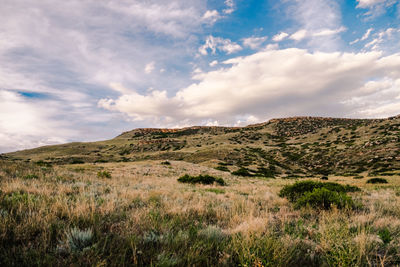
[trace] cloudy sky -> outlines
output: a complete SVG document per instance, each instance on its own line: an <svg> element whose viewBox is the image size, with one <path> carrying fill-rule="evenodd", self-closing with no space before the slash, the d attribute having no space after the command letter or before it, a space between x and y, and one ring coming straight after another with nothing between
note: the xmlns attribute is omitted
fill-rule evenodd
<svg viewBox="0 0 400 267"><path fill-rule="evenodd" d="M400 3L396 0L171 0L40 0L1 0L0 13L0 152L10 151L63 142L109 139L124 131L139 127L177 127L193 125L244 125L264 121L271 118L302 115L370 118L400 115Z"/></svg>

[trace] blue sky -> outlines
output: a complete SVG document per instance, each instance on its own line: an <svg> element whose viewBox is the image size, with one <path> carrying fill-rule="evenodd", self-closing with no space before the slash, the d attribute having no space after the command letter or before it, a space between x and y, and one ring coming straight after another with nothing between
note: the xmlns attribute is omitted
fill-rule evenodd
<svg viewBox="0 0 400 267"><path fill-rule="evenodd" d="M101 140L111 138L124 131L139 127L180 127L194 125L244 125L265 121L271 118L303 115L370 118L392 116L400 113L400 2L393 0L218 0L189 0L161 1L115 0L101 1L89 0L53 1L3 0L0 12L0 152L73 141Z"/></svg>

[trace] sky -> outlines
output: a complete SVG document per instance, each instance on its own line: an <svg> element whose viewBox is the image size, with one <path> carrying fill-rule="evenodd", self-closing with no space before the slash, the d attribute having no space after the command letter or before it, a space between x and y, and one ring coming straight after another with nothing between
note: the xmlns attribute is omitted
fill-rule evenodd
<svg viewBox="0 0 400 267"><path fill-rule="evenodd" d="M400 3L396 0L174 0L77 0L61 1L1 0L0 11L0 153L46 145L77 141L92 141L112 138L125 131L141 127L181 127L199 125L241 126L266 121L271 118L295 116L319 116L361 118L382 118L400 114Z"/></svg>

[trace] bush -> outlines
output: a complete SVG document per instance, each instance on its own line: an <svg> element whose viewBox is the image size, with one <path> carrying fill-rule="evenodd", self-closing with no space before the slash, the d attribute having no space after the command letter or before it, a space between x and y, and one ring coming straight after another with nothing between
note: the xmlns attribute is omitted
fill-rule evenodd
<svg viewBox="0 0 400 267"><path fill-rule="evenodd" d="M368 180L367 179L367 183L374 184L386 184L389 182L386 179L382 178L372 178Z"/></svg>
<svg viewBox="0 0 400 267"><path fill-rule="evenodd" d="M220 171L229 172L230 170L225 166L217 166L215 169Z"/></svg>
<svg viewBox="0 0 400 267"><path fill-rule="evenodd" d="M163 165L170 165L172 164L168 161L164 161L160 163Z"/></svg>
<svg viewBox="0 0 400 267"><path fill-rule="evenodd" d="M295 208L299 208L308 206L314 208L321 208L326 210L331 208L334 204L338 208L343 208L347 207L350 208L354 207L353 199L345 194L347 193L332 191L325 188L316 188L311 192L307 192L301 197L297 200L295 204Z"/></svg>
<svg viewBox="0 0 400 267"><path fill-rule="evenodd" d="M325 209L329 209L333 204L340 208L347 206L354 206L351 198L346 195L347 192L351 192L360 191L358 187L347 185L344 186L337 183L329 182L319 182L308 180L294 183L294 184L285 186L280 192L279 195L281 197L286 197L290 202L295 203L295 207L298 208L304 206L308 206L317 207Z"/></svg>
<svg viewBox="0 0 400 267"><path fill-rule="evenodd" d="M237 170L231 173L234 175L247 177L251 177L254 176L254 175L250 173L248 169L242 167Z"/></svg>
<svg viewBox="0 0 400 267"><path fill-rule="evenodd" d="M223 186L224 184L225 186L225 182L222 178L218 178L208 175L191 176L187 174L185 174L185 175L179 178L178 181L179 182L184 183L199 184L197 183L204 184L211 184L216 183Z"/></svg>
<svg viewBox="0 0 400 267"><path fill-rule="evenodd" d="M111 173L107 171L99 171L97 174L98 177L101 178L106 178L110 179L111 177Z"/></svg>
<svg viewBox="0 0 400 267"><path fill-rule="evenodd" d="M327 176L323 176L319 179L324 180L328 180L328 177Z"/></svg>

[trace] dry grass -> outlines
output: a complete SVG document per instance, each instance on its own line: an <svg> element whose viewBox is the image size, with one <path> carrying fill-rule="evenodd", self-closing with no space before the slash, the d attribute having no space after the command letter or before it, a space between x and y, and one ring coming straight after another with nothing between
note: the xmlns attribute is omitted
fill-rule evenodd
<svg viewBox="0 0 400 267"><path fill-rule="evenodd" d="M388 177L389 185L366 185L366 179L353 179L349 177L330 177L328 181L336 181L361 187L363 192L350 194L363 206L356 210L341 210L319 211L311 209L294 210L288 201L278 196L280 188L294 181L281 179L240 178L204 166L178 161L171 161L171 165L160 165L161 161L142 161L144 162L70 165L49 168L2 162L0 174L0 265L104 265L211 266L235 265L248 266L378 266L400 265L400 217L399 176ZM190 185L178 183L177 178L186 173L192 175L207 174L222 178L229 184L223 187L214 185ZM79 251L72 250L68 243L68 232L75 228L94 231L90 245ZM111 172L111 179L97 177L99 171ZM27 179L27 174L36 174L39 179Z"/></svg>

